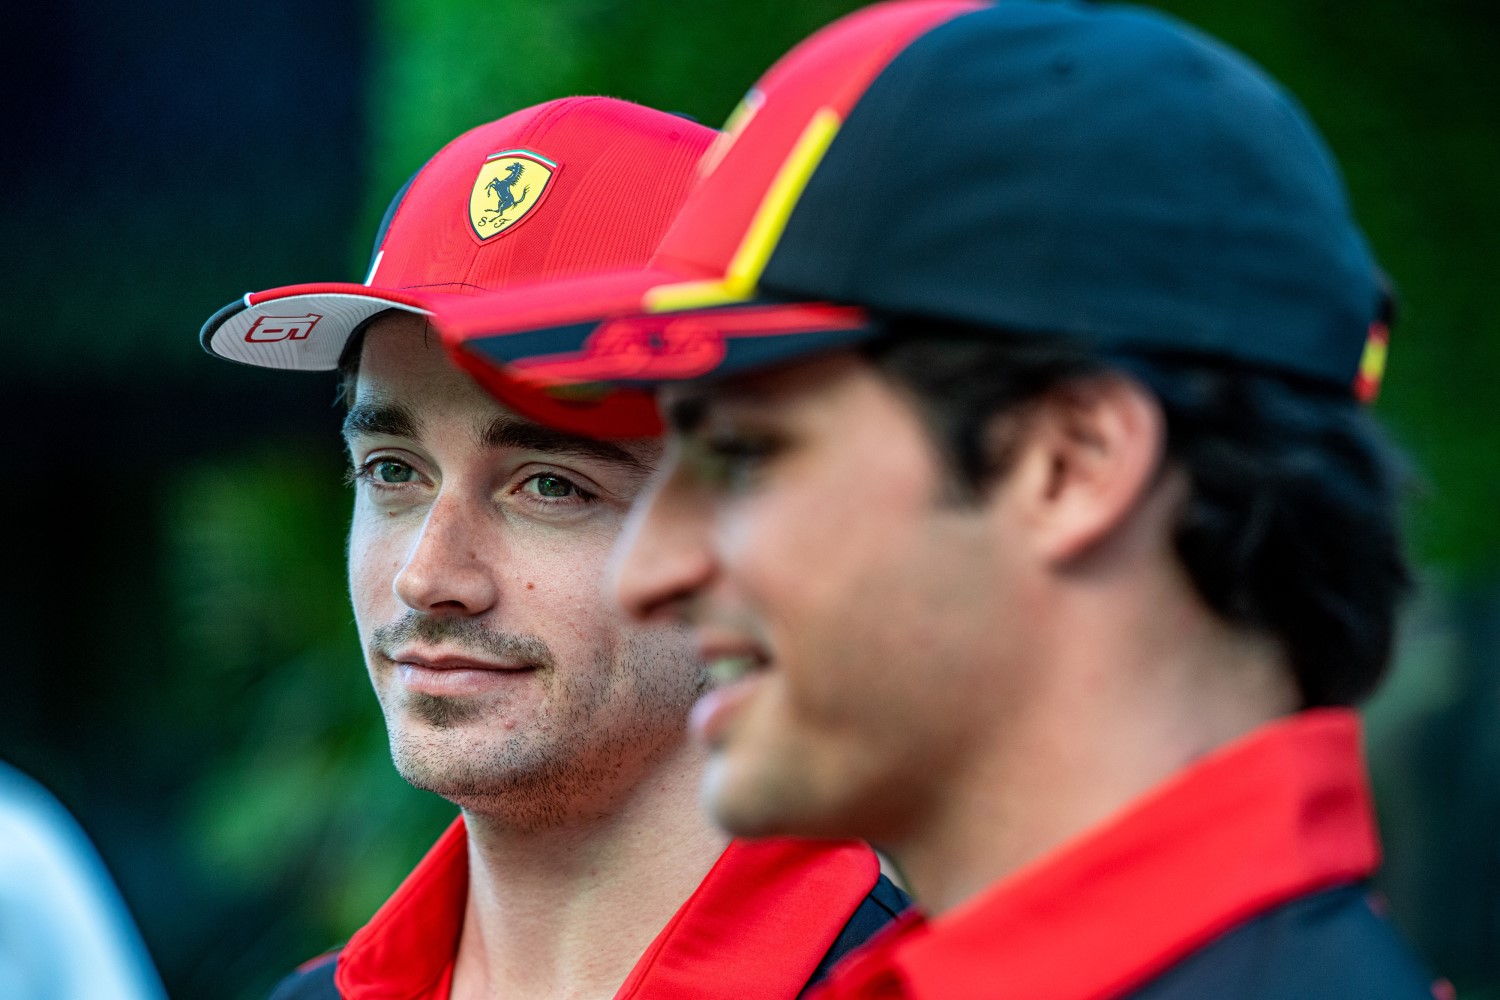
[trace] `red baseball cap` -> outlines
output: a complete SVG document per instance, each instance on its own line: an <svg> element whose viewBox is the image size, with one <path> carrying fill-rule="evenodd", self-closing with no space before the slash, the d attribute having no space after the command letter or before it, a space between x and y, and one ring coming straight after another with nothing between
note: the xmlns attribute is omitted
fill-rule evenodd
<svg viewBox="0 0 1500 1000"><path fill-rule="evenodd" d="M528 387L508 403L527 416L571 431L615 438L659 434L662 428L649 387L666 378L690 378L721 367L727 330L738 350L749 348L772 358L806 338L859 340L868 324L863 310L814 302L767 304L757 294L757 281L793 207L842 121L875 78L913 39L949 20L985 5L973 0L933 0L929 2L880 4L855 12L798 45L766 73L736 109L699 167L703 176L647 268L615 268L513 288L514 300L482 297L442 302L433 317L454 355L468 370L492 369L510 385Z"/></svg>
<svg viewBox="0 0 1500 1000"><path fill-rule="evenodd" d="M524 109L466 132L442 148L396 194L380 227L366 281L291 285L248 294L217 312L202 328L200 340L207 352L234 361L268 368L323 371L336 369L352 335L374 316L391 308L426 315L443 301L507 288L513 284L600 269L641 267L648 261L697 177L696 165L717 133L682 116L607 97L571 97ZM487 387L506 382L504 374L488 366L473 372Z"/></svg>
<svg viewBox="0 0 1500 1000"><path fill-rule="evenodd" d="M527 415L572 430L610 438L655 432L660 422L644 401L663 382L743 373L877 337L891 316L924 317L1006 335L1070 338L1108 352L1161 352L1283 374L1367 400L1378 385L1390 320L1386 284L1352 215L1334 159L1297 103L1247 59L1166 15L1135 7L1054 0L893 0L859 10L810 36L765 72L704 158L703 175L647 269L607 271L513 288L501 300L479 297L445 303L433 318L458 356L504 370L548 406Z"/></svg>

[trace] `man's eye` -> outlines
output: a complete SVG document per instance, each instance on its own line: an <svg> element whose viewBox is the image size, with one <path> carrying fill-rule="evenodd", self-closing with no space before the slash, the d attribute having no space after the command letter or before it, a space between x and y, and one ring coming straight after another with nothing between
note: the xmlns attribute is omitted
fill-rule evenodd
<svg viewBox="0 0 1500 1000"><path fill-rule="evenodd" d="M726 434L709 438L705 443L707 451L718 460L728 462L753 460L769 454L773 449L773 443L768 439Z"/></svg>
<svg viewBox="0 0 1500 1000"><path fill-rule="evenodd" d="M755 436L730 433L720 433L711 435L697 442L697 447L687 448L687 457L702 479L720 486L733 488L747 485L761 465L779 450L779 441L768 436Z"/></svg>
<svg viewBox="0 0 1500 1000"><path fill-rule="evenodd" d="M564 479L554 476L539 476L534 480L537 492L542 496L553 497L565 497L573 494L574 490L573 484Z"/></svg>
<svg viewBox="0 0 1500 1000"><path fill-rule="evenodd" d="M556 474L540 473L529 478L523 485L524 490L546 499L575 499L587 501L593 499L593 495L583 490L570 480Z"/></svg>
<svg viewBox="0 0 1500 1000"><path fill-rule="evenodd" d="M372 473L378 482L393 484L401 484L416 481L417 473L411 466L399 461L386 459L375 462L372 467Z"/></svg>
<svg viewBox="0 0 1500 1000"><path fill-rule="evenodd" d="M419 476L416 470L407 463L388 458L378 458L365 463L354 470L352 477L355 481L363 481L382 486L396 486L408 484L417 481Z"/></svg>

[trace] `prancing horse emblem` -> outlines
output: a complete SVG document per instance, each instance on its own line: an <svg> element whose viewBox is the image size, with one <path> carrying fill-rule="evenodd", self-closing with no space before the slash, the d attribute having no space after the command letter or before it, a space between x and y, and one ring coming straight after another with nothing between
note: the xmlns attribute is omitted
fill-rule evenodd
<svg viewBox="0 0 1500 1000"><path fill-rule="evenodd" d="M492 154L486 159L471 190L469 216L474 233L481 240L486 240L510 228L527 216L542 200L558 167L556 163L528 150L509 150Z"/></svg>

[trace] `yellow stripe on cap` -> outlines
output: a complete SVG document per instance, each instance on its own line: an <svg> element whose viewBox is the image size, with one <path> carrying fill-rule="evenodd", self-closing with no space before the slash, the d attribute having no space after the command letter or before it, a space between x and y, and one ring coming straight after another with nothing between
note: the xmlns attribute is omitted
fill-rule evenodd
<svg viewBox="0 0 1500 1000"><path fill-rule="evenodd" d="M648 289L643 298L643 309L649 313L676 312L736 303L748 300L754 288L742 291L732 287L727 280L713 279L663 285Z"/></svg>
<svg viewBox="0 0 1500 1000"><path fill-rule="evenodd" d="M756 212L722 280L697 281L660 286L647 291L642 305L649 313L668 312L741 302L751 297L798 201L842 124L840 118L832 109L823 108L815 113L780 168Z"/></svg>
<svg viewBox="0 0 1500 1000"><path fill-rule="evenodd" d="M727 272L726 282L737 285L743 283L753 289L783 232L795 205L838 131L841 123L837 113L824 107L814 114L788 158L783 164L760 206Z"/></svg>

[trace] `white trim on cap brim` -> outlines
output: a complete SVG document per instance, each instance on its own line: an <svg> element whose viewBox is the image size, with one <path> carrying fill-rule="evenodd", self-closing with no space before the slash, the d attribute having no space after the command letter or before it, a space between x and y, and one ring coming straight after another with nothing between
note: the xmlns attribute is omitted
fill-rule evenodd
<svg viewBox="0 0 1500 1000"><path fill-rule="evenodd" d="M364 292L304 293L265 299L266 293L249 293L244 298L245 307L225 318L207 339L206 346L218 356L244 364L282 370L327 371L336 369L349 338L363 323L382 311L396 309L419 315L431 315L430 311L405 302L383 297L379 288ZM285 320L283 324L274 328L263 323L267 320Z"/></svg>

